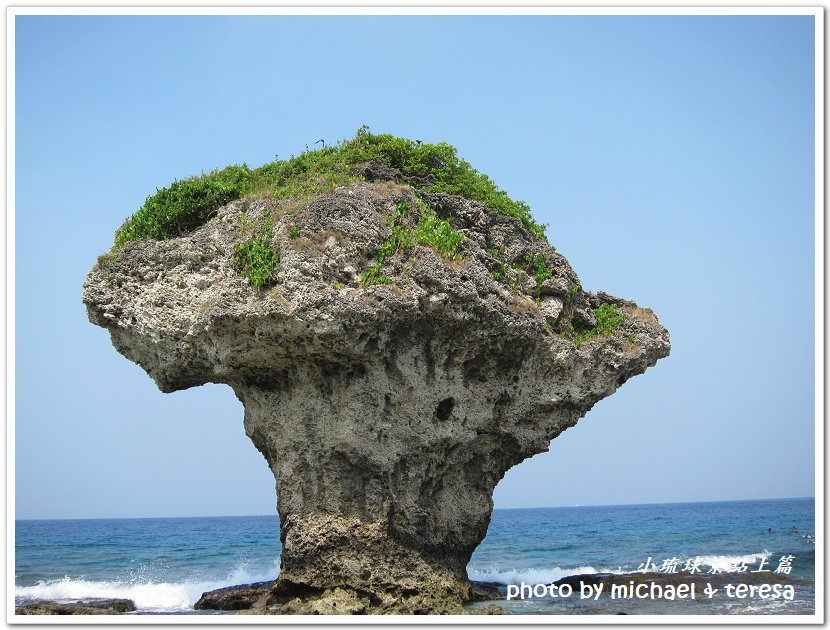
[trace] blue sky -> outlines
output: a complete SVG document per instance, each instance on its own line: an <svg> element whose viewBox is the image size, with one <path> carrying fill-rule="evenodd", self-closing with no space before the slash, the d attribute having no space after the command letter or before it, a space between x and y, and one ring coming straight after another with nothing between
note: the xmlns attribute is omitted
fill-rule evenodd
<svg viewBox="0 0 830 630"><path fill-rule="evenodd" d="M243 433L241 405L228 387L212 385L164 396L143 372L112 349L107 332L88 323L80 298L82 281L99 254L109 250L115 230L152 192L176 179L233 163L261 164L325 138L329 143L352 136L360 126L426 141L445 141L515 198L526 200L589 291L603 290L653 308L672 334L672 355L603 401L541 454L510 471L495 492L496 507L691 501L810 496L814 495L814 34L812 17L562 17L140 17L16 17L16 442L16 516L22 519L274 513L274 481L263 459Z"/></svg>

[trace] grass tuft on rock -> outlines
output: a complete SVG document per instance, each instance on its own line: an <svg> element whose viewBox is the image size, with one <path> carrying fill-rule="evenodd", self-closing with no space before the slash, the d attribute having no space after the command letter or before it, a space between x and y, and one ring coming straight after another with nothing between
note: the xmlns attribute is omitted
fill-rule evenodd
<svg viewBox="0 0 830 630"><path fill-rule="evenodd" d="M463 234L453 229L449 221L438 216L434 209L417 197L414 210L411 201L401 201L396 205L394 213L387 218L392 230L392 235L381 245L374 265L362 275L361 281L364 286L375 284L385 284L389 282L389 278L381 273L381 269L387 259L397 253L407 257L416 243L434 248L439 254L454 260L461 260L459 249L467 240Z"/></svg>
<svg viewBox="0 0 830 630"><path fill-rule="evenodd" d="M236 244L233 251L233 265L236 270L249 278L251 285L257 290L274 284L280 260L277 252L269 245L273 234L273 228L269 225L261 233Z"/></svg>
<svg viewBox="0 0 830 630"><path fill-rule="evenodd" d="M616 304L610 303L604 303L594 310L596 324L593 328L576 335L575 340L577 344L581 343L597 336L606 335L612 335L622 323L624 319L623 315L618 312Z"/></svg>

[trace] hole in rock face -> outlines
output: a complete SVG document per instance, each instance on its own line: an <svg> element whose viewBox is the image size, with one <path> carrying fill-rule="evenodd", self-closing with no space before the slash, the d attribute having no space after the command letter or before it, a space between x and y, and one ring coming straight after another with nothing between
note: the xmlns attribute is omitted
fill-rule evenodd
<svg viewBox="0 0 830 630"><path fill-rule="evenodd" d="M440 402L437 407L435 412L435 416L441 421L445 421L449 418L454 406L454 400L452 397L448 397Z"/></svg>

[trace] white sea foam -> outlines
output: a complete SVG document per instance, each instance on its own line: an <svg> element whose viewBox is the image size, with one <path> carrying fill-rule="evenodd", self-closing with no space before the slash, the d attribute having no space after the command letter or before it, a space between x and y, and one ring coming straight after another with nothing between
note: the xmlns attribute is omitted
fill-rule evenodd
<svg viewBox="0 0 830 630"><path fill-rule="evenodd" d="M472 581L493 582L501 584L518 584L522 582L529 584L547 584L568 576L612 572L606 569L598 570L590 566L579 566L581 567L563 568L558 567L544 568L529 568L504 570L489 568L468 568L468 576Z"/></svg>
<svg viewBox="0 0 830 630"><path fill-rule="evenodd" d="M121 598L133 600L138 610L149 612L178 612L191 609L194 604L204 592L228 586L275 579L278 572L277 562L267 571L251 571L242 566L234 568L224 580L197 580L178 583L126 581L95 581L66 577L59 580L43 581L31 586L16 586L15 597L18 601L24 600L43 599L59 601L70 601L93 598Z"/></svg>

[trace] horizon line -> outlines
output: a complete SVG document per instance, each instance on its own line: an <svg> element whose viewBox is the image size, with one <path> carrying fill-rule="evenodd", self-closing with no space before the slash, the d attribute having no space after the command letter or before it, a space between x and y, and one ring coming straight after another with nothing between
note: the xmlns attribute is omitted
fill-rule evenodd
<svg viewBox="0 0 830 630"><path fill-rule="evenodd" d="M815 501L815 496L801 496L797 497L786 497L737 499L701 500L681 501L669 501L645 503L586 504L546 506L535 506L494 508L492 511L554 509L572 509L602 507L625 507L665 505L687 505L711 503L730 503L810 499ZM104 517L63 517L41 518L15 518L14 522L27 521L64 521L107 520L152 520L175 519L224 518L242 518L279 516L276 512L269 514L236 514L214 515L195 515L183 516L179 515L165 516L126 516Z"/></svg>

